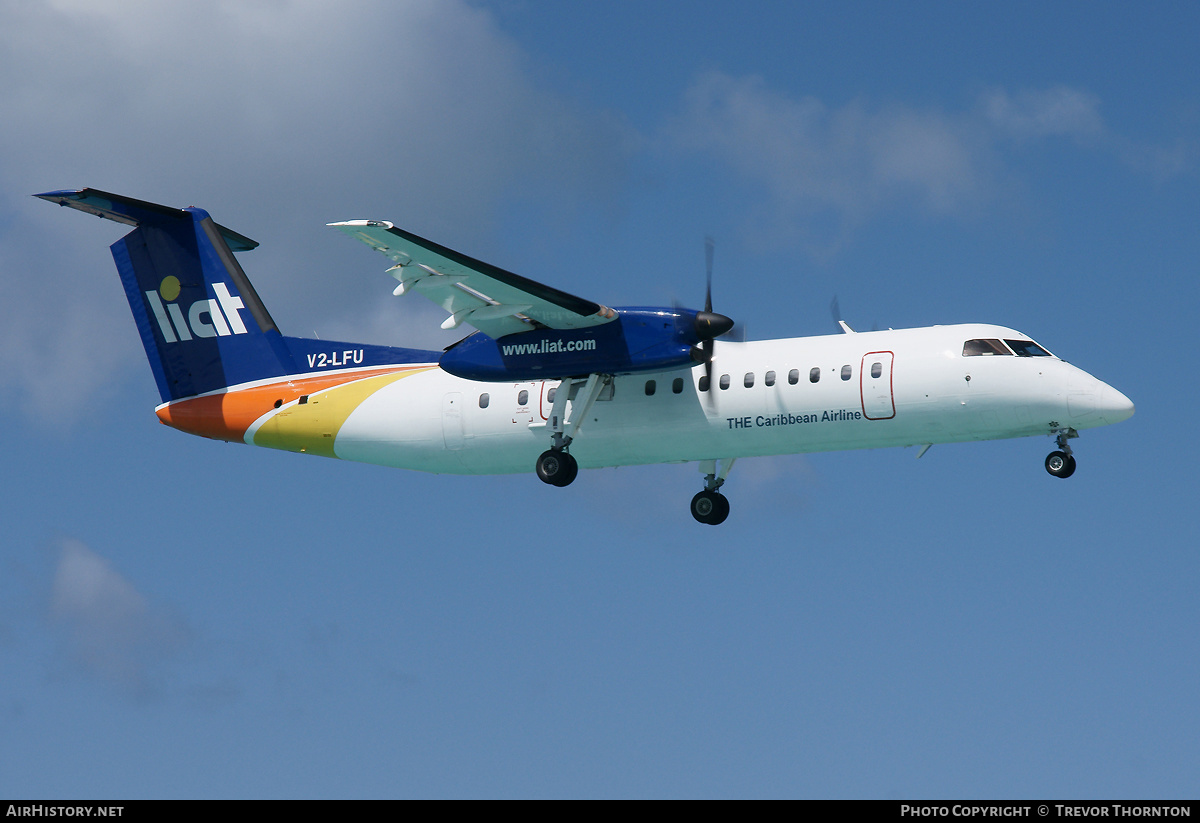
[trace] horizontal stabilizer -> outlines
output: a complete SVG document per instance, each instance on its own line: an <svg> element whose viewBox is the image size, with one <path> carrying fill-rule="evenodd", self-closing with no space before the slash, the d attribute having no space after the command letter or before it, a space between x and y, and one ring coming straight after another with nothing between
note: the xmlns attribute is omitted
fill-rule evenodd
<svg viewBox="0 0 1200 823"><path fill-rule="evenodd" d="M34 195L39 198L130 226L138 226L148 222L160 222L166 219L191 219L187 210L170 207L89 188L78 190L63 190ZM225 240L231 251L249 251L260 245L255 241L214 222L215 227Z"/></svg>

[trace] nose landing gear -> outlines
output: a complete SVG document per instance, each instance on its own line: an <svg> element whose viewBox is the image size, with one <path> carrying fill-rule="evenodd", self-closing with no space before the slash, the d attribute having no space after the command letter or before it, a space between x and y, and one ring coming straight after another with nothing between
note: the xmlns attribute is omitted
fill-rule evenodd
<svg viewBox="0 0 1200 823"><path fill-rule="evenodd" d="M691 513L698 522L708 525L718 525L724 522L729 515L730 507L728 499L718 491L723 484L736 458L724 459L722 469L718 473L716 460L702 461L700 467L701 472L705 474L705 490L696 494L691 501Z"/></svg>
<svg viewBox="0 0 1200 823"><path fill-rule="evenodd" d="M1064 479L1069 477L1076 471L1076 462L1068 442L1072 438L1078 437L1078 433L1073 428L1057 429L1056 442L1060 449L1050 453L1045 460L1046 471L1053 476Z"/></svg>
<svg viewBox="0 0 1200 823"><path fill-rule="evenodd" d="M1076 468L1076 459L1071 455L1062 451L1054 451L1048 455L1045 461L1045 467L1048 473L1055 477L1064 478L1070 477L1074 472Z"/></svg>
<svg viewBox="0 0 1200 823"><path fill-rule="evenodd" d="M726 519L730 510L730 504L725 496L716 491L703 491L696 494L691 502L691 511L693 516L698 522L710 525L718 525Z"/></svg>

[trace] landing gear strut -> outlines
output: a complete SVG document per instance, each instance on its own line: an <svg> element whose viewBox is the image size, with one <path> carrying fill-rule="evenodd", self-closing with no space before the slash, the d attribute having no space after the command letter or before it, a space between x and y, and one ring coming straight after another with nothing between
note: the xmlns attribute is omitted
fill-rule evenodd
<svg viewBox="0 0 1200 823"><path fill-rule="evenodd" d="M612 375L591 374L584 384L572 384L570 379L564 381L557 387L549 421L552 443L551 448L538 457L535 468L538 477L545 483L560 487L568 486L576 477L578 472L578 463L567 450L599 396L603 388L612 382ZM566 404L575 388L582 385L582 402L573 406L571 425L568 433L565 421Z"/></svg>
<svg viewBox="0 0 1200 823"><path fill-rule="evenodd" d="M728 499L718 491L723 484L736 458L724 459L720 472L717 471L717 460L701 461L700 471L705 475L705 489L694 496L691 502L691 514L698 522L709 525L718 525L726 520L730 511L730 505Z"/></svg>
<svg viewBox="0 0 1200 823"><path fill-rule="evenodd" d="M1069 439L1078 437L1078 433L1071 428L1057 430L1056 441L1059 449L1050 453L1046 458L1045 463L1046 471L1053 476L1064 479L1069 477L1076 471L1076 462L1068 442Z"/></svg>

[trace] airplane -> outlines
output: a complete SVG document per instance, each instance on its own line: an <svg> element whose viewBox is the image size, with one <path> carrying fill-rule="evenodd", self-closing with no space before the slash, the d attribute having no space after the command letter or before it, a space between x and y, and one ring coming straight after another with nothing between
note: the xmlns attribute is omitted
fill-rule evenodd
<svg viewBox="0 0 1200 823"><path fill-rule="evenodd" d="M742 342L725 339L735 321L711 309L712 246L708 246L708 284L704 309L602 306L475 259L380 220L353 220L327 224L386 256L396 295L419 294L446 310L445 330L468 324L476 330L442 352L282 336L233 253L252 250L258 243L215 222L203 208L174 208L87 188L34 196L134 227L110 247L161 396L159 421L191 435L433 473L508 474L534 470L542 482L559 487L572 483L579 469L696 461L705 483L689 505L695 521L713 526L726 520L731 506L721 490L736 460L746 457L899 446L920 446L919 458L934 444L1049 435L1057 445L1043 463L1049 475L1067 479L1077 465L1069 442L1081 430L1120 422L1134 414L1134 404L1118 390L1055 356L1020 331L981 323L857 333L840 319L840 334Z"/></svg>

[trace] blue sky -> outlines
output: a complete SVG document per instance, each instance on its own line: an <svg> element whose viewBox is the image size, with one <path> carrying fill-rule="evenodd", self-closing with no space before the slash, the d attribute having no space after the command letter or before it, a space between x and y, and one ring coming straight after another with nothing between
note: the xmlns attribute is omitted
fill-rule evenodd
<svg viewBox="0 0 1200 823"><path fill-rule="evenodd" d="M54 0L0 7L0 277L0 413L9 436L0 507L0 795L38 797L517 796L1196 797L1200 770L1196 436L1189 420L1199 397L1185 367L1197 313L1200 195L1200 11L1189 3L901 4L423 2L188 4ZM195 204L263 245L241 260L280 326L289 334L433 347L448 344L436 309L393 298L378 259L323 225L336 219L381 218L533 278L610 305L702 301L704 234L717 237L715 307L745 323L752 339L830 333L832 296L852 326L898 327L974 321L1012 325L1127 394L1138 406L1133 419L1075 440L1080 470L1067 482L1042 471L1048 438L935 447L918 463L909 449L742 460L727 485L733 513L720 529L695 525L686 506L701 482L694 465L590 471L561 491L528 476L438 477L214 443L167 430L152 415L157 395L107 249L121 227L48 206L30 193L85 185L179 206Z"/></svg>

